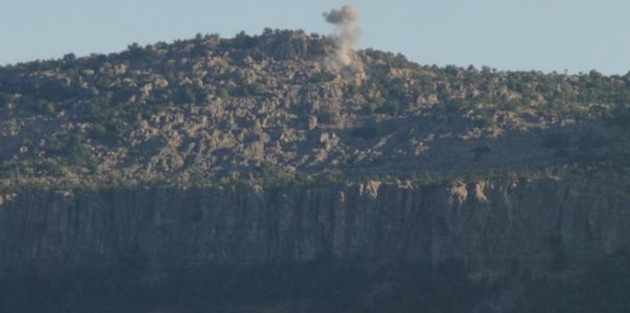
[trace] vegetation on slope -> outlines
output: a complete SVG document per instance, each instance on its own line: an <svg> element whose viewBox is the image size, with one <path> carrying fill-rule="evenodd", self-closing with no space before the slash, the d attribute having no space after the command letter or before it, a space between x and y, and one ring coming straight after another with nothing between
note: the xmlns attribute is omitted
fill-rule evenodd
<svg viewBox="0 0 630 313"><path fill-rule="evenodd" d="M457 175L537 171L587 163L627 165L630 92L630 76L605 76L595 71L578 75L532 72L501 72L488 68L423 66L407 61L404 56L372 50L358 51L354 57L360 67L337 73L327 70L325 57L335 49L330 39L297 31L267 30L255 37L242 33L228 40L209 34L168 44L162 42L144 47L133 44L120 53L79 57L69 54L58 60L39 61L0 67L0 185L48 184L109 184L159 182L179 184L254 181L268 184L333 177L391 176L396 177L452 177Z"/></svg>

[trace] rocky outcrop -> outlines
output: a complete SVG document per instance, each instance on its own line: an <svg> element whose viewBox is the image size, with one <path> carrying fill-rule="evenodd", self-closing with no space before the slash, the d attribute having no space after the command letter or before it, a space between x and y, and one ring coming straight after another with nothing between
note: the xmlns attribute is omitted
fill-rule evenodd
<svg viewBox="0 0 630 313"><path fill-rule="evenodd" d="M428 66L411 63L403 56L369 49L353 53L352 61L362 65L333 72L330 63L337 49L333 38L296 31L266 29L261 35L237 34L233 39L209 35L169 43L160 42L143 47L134 43L123 52L77 58L70 54L59 60L38 61L0 67L0 191L3 185L102 185L123 181L127 184L141 184L164 180L172 184L198 182L213 183L236 178L263 185L269 163L286 177L307 177L337 173L345 177L389 175L408 180L419 174L445 178L480 174L552 170L567 166L613 162L628 167L626 155L630 152L629 78L619 76L542 74L537 72L498 72L484 69Z"/></svg>
<svg viewBox="0 0 630 313"><path fill-rule="evenodd" d="M629 183L622 178L605 178L568 177L563 179L484 181L423 186L405 182L393 183L372 182L321 187L289 187L273 190L243 187L171 189L162 187L89 191L24 192L6 197L0 206L0 263L5 269L23 265L96 265L134 258L156 267L172 265L278 263L324 259L343 260L438 262L452 258L463 259L469 271L503 270L516 264L521 268L542 269L611 256L630 246L630 208Z"/></svg>

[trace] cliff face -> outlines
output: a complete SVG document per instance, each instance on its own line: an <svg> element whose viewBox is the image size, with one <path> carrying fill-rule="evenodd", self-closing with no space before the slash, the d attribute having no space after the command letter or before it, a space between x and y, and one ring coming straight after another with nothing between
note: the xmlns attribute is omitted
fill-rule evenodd
<svg viewBox="0 0 630 313"><path fill-rule="evenodd" d="M535 269L601 258L614 254L630 244L630 200L628 185L621 179L603 179L572 177L555 180L475 182L432 186L372 182L315 188L297 187L268 191L248 187L171 189L165 188L118 189L110 191L40 192L5 195L0 206L0 262L5 269L25 264L44 266L48 264L97 265L129 258L140 259L153 266L208 264L274 263L328 259L338 260L417 261L434 263L454 257L463 260L470 271L506 269L515 265Z"/></svg>

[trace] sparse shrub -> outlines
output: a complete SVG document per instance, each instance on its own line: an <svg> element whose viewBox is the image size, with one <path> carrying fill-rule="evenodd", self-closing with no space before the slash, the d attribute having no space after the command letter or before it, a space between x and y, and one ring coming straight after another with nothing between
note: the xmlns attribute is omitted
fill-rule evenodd
<svg viewBox="0 0 630 313"><path fill-rule="evenodd" d="M132 43L134 44L129 45L127 49L123 54L132 59L138 59L143 58L150 55L150 50L144 48L137 43Z"/></svg>
<svg viewBox="0 0 630 313"><path fill-rule="evenodd" d="M229 99L230 95L228 90L225 88L219 88L217 91L217 93L218 97L225 101Z"/></svg>
<svg viewBox="0 0 630 313"><path fill-rule="evenodd" d="M55 112L55 107L54 103L48 101L45 99L41 98L39 99L38 99L34 102L29 107L34 113L47 115Z"/></svg>
<svg viewBox="0 0 630 313"><path fill-rule="evenodd" d="M359 86L355 85L357 84L351 83L353 84L349 84L346 88L346 93L351 96L353 96L359 94L360 90Z"/></svg>
<svg viewBox="0 0 630 313"><path fill-rule="evenodd" d="M475 127L482 128L491 127L496 125L496 122L494 118L488 114L484 114L480 116L479 116L473 120L473 124Z"/></svg>
<svg viewBox="0 0 630 313"><path fill-rule="evenodd" d="M121 136L122 132L121 128L117 123L109 121L101 121L100 123L96 124L90 132L90 136L94 138L103 142L111 142L117 140Z"/></svg>
<svg viewBox="0 0 630 313"><path fill-rule="evenodd" d="M196 97L193 88L189 85L185 85L185 86L179 89L179 99L178 99L180 103L195 103L196 101Z"/></svg>
<svg viewBox="0 0 630 313"><path fill-rule="evenodd" d="M98 125L95 125L91 132L91 136L96 138L100 138L102 139L106 137L107 135L107 130L105 126L101 124L96 124Z"/></svg>
<svg viewBox="0 0 630 313"><path fill-rule="evenodd" d="M378 106L373 109L373 112L379 114L386 114L391 116L395 116L399 114L400 112L400 103L398 100L394 99L387 99L382 105Z"/></svg>
<svg viewBox="0 0 630 313"><path fill-rule="evenodd" d="M7 107L10 102L12 98L10 94L2 92L0 92L0 109Z"/></svg>
<svg viewBox="0 0 630 313"><path fill-rule="evenodd" d="M262 95L263 91L263 87L258 83L250 83L252 84L247 84L245 87L249 95L253 96L257 96Z"/></svg>
<svg viewBox="0 0 630 313"><path fill-rule="evenodd" d="M311 83L326 83L332 81L335 77L335 75L331 73L323 71L320 71L310 76L309 81Z"/></svg>
<svg viewBox="0 0 630 313"><path fill-rule="evenodd" d="M277 188L286 186L293 181L293 178L289 175L280 167L267 161L263 161L260 166L260 178L263 185L268 188Z"/></svg>
<svg viewBox="0 0 630 313"><path fill-rule="evenodd" d="M63 149L63 145L62 143L56 135L52 135L48 140L47 148L51 151L57 152L62 150Z"/></svg>
<svg viewBox="0 0 630 313"><path fill-rule="evenodd" d="M57 177L63 175L62 165L55 159L46 159L34 163L33 168L36 173L40 175L48 175Z"/></svg>
<svg viewBox="0 0 630 313"><path fill-rule="evenodd" d="M32 141L28 138L23 138L21 142L21 146L26 147L32 147L34 146Z"/></svg>
<svg viewBox="0 0 630 313"><path fill-rule="evenodd" d="M336 124L339 119L339 115L338 113L331 110L324 110L317 113L317 121L322 124L327 125L329 125Z"/></svg>
<svg viewBox="0 0 630 313"><path fill-rule="evenodd" d="M244 31L242 31L237 34L233 40L234 42L234 47L238 49L249 49L253 48L257 46L259 41L258 36L251 36L247 35Z"/></svg>

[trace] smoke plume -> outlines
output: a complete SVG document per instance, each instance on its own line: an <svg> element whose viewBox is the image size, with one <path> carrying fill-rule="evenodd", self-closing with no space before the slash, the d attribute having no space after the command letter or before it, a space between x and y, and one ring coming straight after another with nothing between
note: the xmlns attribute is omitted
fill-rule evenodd
<svg viewBox="0 0 630 313"><path fill-rule="evenodd" d="M336 71L345 67L357 67L353 64L352 53L352 47L357 43L360 33L360 31L356 24L357 24L359 17L358 9L352 5L344 5L341 9L323 13L323 15L327 22L336 26L336 33L334 37L337 45L337 49L335 52L334 57L330 58L327 63L331 69Z"/></svg>

